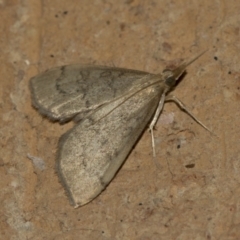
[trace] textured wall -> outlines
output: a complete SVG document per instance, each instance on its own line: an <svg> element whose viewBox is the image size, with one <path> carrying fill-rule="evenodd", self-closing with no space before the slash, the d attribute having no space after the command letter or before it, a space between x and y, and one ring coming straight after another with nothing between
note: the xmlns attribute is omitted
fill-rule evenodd
<svg viewBox="0 0 240 240"><path fill-rule="evenodd" d="M240 239L240 150L239 146L240 128L240 73L239 69L240 61L240 2L231 0L206 1L127 0L123 1L105 0L68 0L0 0L0 67L1 71L0 88L0 213L0 239L95 239L114 240L177 239ZM61 125L49 121L32 108L28 83L30 78L40 72L52 67L74 63L87 63L131 68L159 74L166 66L176 65L197 55L205 49L209 51L189 67L187 73L174 92L200 120L204 122L218 137L214 136L207 132L173 103L167 103L157 124L155 133L157 158L153 161L150 134L146 131L115 178L104 192L97 198L85 206L75 209L70 204L54 170L57 144L59 138L72 124Z"/></svg>

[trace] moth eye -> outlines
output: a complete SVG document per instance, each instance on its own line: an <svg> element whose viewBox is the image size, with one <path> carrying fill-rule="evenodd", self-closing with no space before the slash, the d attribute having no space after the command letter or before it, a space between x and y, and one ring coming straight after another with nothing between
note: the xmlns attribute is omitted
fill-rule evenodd
<svg viewBox="0 0 240 240"><path fill-rule="evenodd" d="M176 79L172 76L168 76L170 77L166 78L165 83L170 87L174 86L176 81Z"/></svg>
<svg viewBox="0 0 240 240"><path fill-rule="evenodd" d="M175 85L175 81L177 80L175 80L173 71L169 69L164 69L162 73L163 77L165 81L165 84L169 86L169 87L173 87L171 86Z"/></svg>

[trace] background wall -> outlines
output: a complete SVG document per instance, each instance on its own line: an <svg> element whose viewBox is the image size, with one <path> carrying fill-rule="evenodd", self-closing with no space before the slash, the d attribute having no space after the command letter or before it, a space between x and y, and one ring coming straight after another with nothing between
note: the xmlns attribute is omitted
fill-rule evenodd
<svg viewBox="0 0 240 240"><path fill-rule="evenodd" d="M200 1L128 0L123 1L105 0L42 0L0 0L0 67L1 71L0 88L0 203L0 239L122 239L240 239L240 152L239 148L240 126L239 122L240 114L240 43L239 39L240 13L240 2L231 0L210 1L204 0ZM205 49L209 51L187 69L187 74L173 93L185 103L194 115L204 122L218 137L211 135L172 103L167 103L157 124L155 134L156 140L157 164L153 161L150 134L146 131L109 187L97 198L85 206L75 209L70 204L54 170L56 149L59 137L73 124L60 125L49 121L32 108L28 84L31 77L51 67L74 63L85 63L115 66L159 73L167 66L175 65L194 57Z"/></svg>

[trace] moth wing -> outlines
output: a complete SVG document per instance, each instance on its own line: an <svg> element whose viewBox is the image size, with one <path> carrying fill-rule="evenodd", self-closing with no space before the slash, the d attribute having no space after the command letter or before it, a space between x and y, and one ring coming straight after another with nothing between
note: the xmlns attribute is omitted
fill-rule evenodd
<svg viewBox="0 0 240 240"><path fill-rule="evenodd" d="M140 80L145 76L150 74L145 72L112 67L73 65L58 67L49 70L30 79L30 87L32 95L32 101L34 106L44 115L53 120L57 120L63 122L70 120L79 113L83 113L91 111L97 108L103 104L109 101L119 97L133 87Z"/></svg>
<svg viewBox="0 0 240 240"><path fill-rule="evenodd" d="M86 119L77 125L61 137L58 150L57 168L59 176L72 204L76 207L83 205L89 202L102 192L113 178L121 166L150 120L158 104L159 99L162 93L162 88L154 86L143 90L125 101L120 105L113 111L102 119L92 124L91 119Z"/></svg>

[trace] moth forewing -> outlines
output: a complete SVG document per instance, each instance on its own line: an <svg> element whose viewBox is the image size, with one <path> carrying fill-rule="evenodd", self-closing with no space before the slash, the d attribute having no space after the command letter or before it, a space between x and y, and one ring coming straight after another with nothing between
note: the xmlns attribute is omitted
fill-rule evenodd
<svg viewBox="0 0 240 240"><path fill-rule="evenodd" d="M68 121L78 114L94 110L104 103L119 97L128 91L137 84L144 76L149 75L149 73L141 71L110 67L79 65L70 65L68 66L57 67L46 71L30 79L30 88L32 95L32 100L33 106L39 110L41 114L42 114L53 120L56 120L62 122Z"/></svg>

